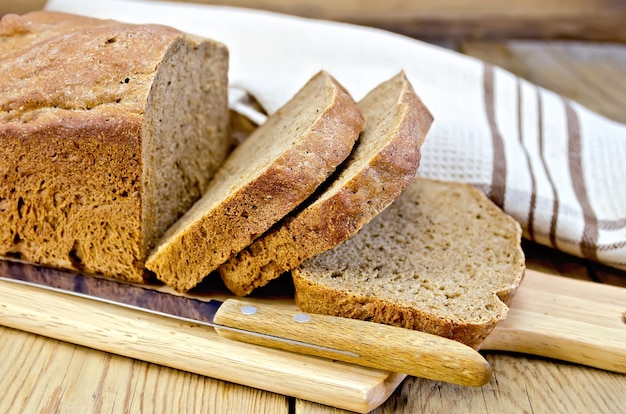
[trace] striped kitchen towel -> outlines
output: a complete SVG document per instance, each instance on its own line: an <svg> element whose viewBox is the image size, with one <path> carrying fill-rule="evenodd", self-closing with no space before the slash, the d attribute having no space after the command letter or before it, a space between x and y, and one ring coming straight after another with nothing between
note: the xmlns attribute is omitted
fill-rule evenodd
<svg viewBox="0 0 626 414"><path fill-rule="evenodd" d="M304 19L264 12L224 7L129 0L51 0L46 8L138 23L161 23L224 42L229 47L231 60L230 75L232 106L258 122L263 122L264 116L239 99L243 96L254 95L267 113L272 113L291 97L315 72L323 68L334 76L358 99L377 84L403 69L436 120L424 145L419 175L440 179L467 182L479 187L498 205L520 222L527 238L569 253L622 269L626 268L626 126L606 119L563 97L529 83L501 69L445 49L379 30L338 23Z"/></svg>

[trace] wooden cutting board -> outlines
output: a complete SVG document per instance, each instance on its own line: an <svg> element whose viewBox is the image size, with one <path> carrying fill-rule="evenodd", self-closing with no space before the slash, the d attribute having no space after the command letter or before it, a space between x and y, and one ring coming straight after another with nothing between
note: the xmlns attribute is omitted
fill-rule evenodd
<svg viewBox="0 0 626 414"><path fill-rule="evenodd" d="M385 401L406 376L402 374L393 373L231 341L220 337L213 329L92 300L6 281L0 281L0 324L33 333L198 374L358 412L369 412ZM626 374L626 289L543 274L529 270L513 301L509 317L496 328L484 343L483 349L522 352L565 360ZM54 270L11 262L0 261L0 277L13 272L59 272ZM271 295L264 299L274 305L296 308L291 296ZM223 299L228 295L216 290L199 296Z"/></svg>

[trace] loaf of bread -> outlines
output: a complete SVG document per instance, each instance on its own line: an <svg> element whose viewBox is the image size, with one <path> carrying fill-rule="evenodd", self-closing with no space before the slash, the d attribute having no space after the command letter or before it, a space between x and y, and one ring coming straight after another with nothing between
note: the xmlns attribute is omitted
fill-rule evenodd
<svg viewBox="0 0 626 414"><path fill-rule="evenodd" d="M241 296L250 294L255 288L263 286L308 258L327 250L343 242L384 209L399 195L415 176L419 166L421 146L432 122L431 114L415 93L406 75L402 72L377 87L357 104L365 119L364 129L352 153L330 185L309 204L255 241L248 247L219 267L219 272L226 286L234 293Z"/></svg>
<svg viewBox="0 0 626 414"><path fill-rule="evenodd" d="M498 322L506 317L509 303L523 277L525 266L521 244L521 229L518 223L499 209L480 191L469 185L416 178L394 203L344 243L306 261L293 271L296 304L304 311L373 321L422 331L456 340L477 349Z"/></svg>
<svg viewBox="0 0 626 414"><path fill-rule="evenodd" d="M145 259L160 237L205 191L211 178L231 150L227 127L228 122L227 91L228 50L223 44L190 36L168 27L156 25L133 25L51 12L34 12L23 16L5 15L0 22L0 242L0 254L46 265L139 282L143 280Z"/></svg>
<svg viewBox="0 0 626 414"><path fill-rule="evenodd" d="M187 291L266 231L311 195L350 153L363 127L363 118L351 96L327 73L323 71L312 77L300 91L234 150L215 176L206 193L185 215L168 230L145 264L163 282L179 291Z"/></svg>

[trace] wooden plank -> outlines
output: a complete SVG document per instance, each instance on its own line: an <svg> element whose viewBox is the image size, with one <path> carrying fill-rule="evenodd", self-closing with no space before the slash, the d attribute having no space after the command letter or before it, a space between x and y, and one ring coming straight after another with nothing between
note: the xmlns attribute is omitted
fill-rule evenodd
<svg viewBox="0 0 626 414"><path fill-rule="evenodd" d="M404 375L237 342L222 338L211 328L82 298L0 280L0 324L11 328L18 329L87 347L184 371L285 395L296 397L360 412L368 412L383 403L403 379ZM16 372L10 371L4 377L16 376ZM71 375L73 382L78 375Z"/></svg>
<svg viewBox="0 0 626 414"><path fill-rule="evenodd" d="M382 28L424 39L542 38L569 38L626 41L626 28L623 24L626 19L626 4L617 0L517 0L511 1L489 0L423 0L419 1L403 0L388 1L368 0L263 0L191 0L195 3L216 4L243 7L256 8L307 17L342 21Z"/></svg>
<svg viewBox="0 0 626 414"><path fill-rule="evenodd" d="M409 376L384 405L375 410L370 414L455 413L552 413L612 413L619 412L626 403L626 396L623 391L626 384L626 376L599 370L514 354L488 353L487 358L494 370L494 376L490 383L480 388L459 387L449 384L429 381ZM343 414L347 412L305 401L297 400L295 406L295 412L299 414Z"/></svg>
<svg viewBox="0 0 626 414"><path fill-rule="evenodd" d="M626 27L622 23L626 18L626 13L620 11L599 16L594 13L587 15L563 17L538 17L534 16L526 17L522 15L511 17L497 14L473 18L462 16L443 16L429 19L417 17L410 20L385 22L375 21L359 21L353 22L372 27L379 28L402 34L419 39L432 42L440 39L455 40L498 40L519 39L542 40L582 40L604 42L626 42Z"/></svg>
<svg viewBox="0 0 626 414"><path fill-rule="evenodd" d="M81 407L81 412L249 412L288 413L289 399L283 396L109 354L7 328L0 327L0 347L3 351L0 361L0 386L4 390L0 405L0 411L8 413L29 412L46 412L46 408L59 407L67 412L73 407ZM559 412L612 412L626 403L623 391L626 381L625 376L594 369L515 355L487 353L487 358L494 369L495 376L489 384L481 388L460 387L411 377L406 379L386 403L372 413L455 412L509 412L513 409L542 412L557 408ZM297 400L292 411L301 414L338 414L349 412L324 405Z"/></svg>
<svg viewBox="0 0 626 414"><path fill-rule="evenodd" d="M412 378L408 379L398 394L410 392L413 397L403 408L401 412L465 412L478 413L501 412L534 412L539 413L554 412L573 413L596 412L614 412L626 402L622 391L625 383L623 376L590 369L584 369L574 366L518 356L504 355L488 355L488 359L494 368L495 375L490 384L479 389L453 387L446 384L427 384L418 379ZM584 381L586 386L582 387L573 378ZM576 393L569 392L572 389L578 389ZM420 396L420 390L426 391Z"/></svg>
<svg viewBox="0 0 626 414"><path fill-rule="evenodd" d="M475 39L534 38L553 39L557 38L626 41L626 3L616 0L514 0L510 1L492 0L423 0L419 1L403 0L387 1L365 0L185 0L192 3L223 5L260 9L313 18L341 21L382 28L424 39ZM46 1L40 0L5 0L0 5L0 15L9 12L19 13L42 8Z"/></svg>
<svg viewBox="0 0 626 414"><path fill-rule="evenodd" d="M205 376L194 374L115 355L0 326L0 347L2 354L0 361L0 388L4 391L0 400L0 412L7 413L81 412L90 413L113 412L164 412L167 406L167 412L271 412L288 414L289 410L289 399L284 396L213 379Z"/></svg>
<svg viewBox="0 0 626 414"><path fill-rule="evenodd" d="M45 6L46 0L3 0L0 4L0 16L8 13L12 13L21 14L31 11L41 9Z"/></svg>
<svg viewBox="0 0 626 414"><path fill-rule="evenodd" d="M513 17L547 17L552 18L582 16L592 17L605 15L611 12L622 12L626 8L621 1L590 0L513 0L505 2L498 0L476 0L469 2L465 0L423 0L419 1L399 0L382 2L377 0L223 0L182 0L190 3L224 5L251 8L256 8L312 17L330 18L340 20L362 20L366 19L384 21L409 19L416 16L423 18L437 18L464 17L473 19L490 16Z"/></svg>

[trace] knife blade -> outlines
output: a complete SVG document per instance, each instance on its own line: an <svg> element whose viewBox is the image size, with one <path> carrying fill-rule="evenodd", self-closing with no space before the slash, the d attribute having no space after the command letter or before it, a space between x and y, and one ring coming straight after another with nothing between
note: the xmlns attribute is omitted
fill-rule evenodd
<svg viewBox="0 0 626 414"><path fill-rule="evenodd" d="M426 333L364 321L330 316L304 313L271 305L268 301L251 301L229 298L222 302L214 299L204 300L158 291L153 288L117 281L96 276L73 273L21 262L3 261L0 267L0 280L27 285L81 297L199 325L214 328L220 336L233 340L365 366L424 378L467 386L481 386L490 381L491 367L481 354L472 348L455 341Z"/></svg>

